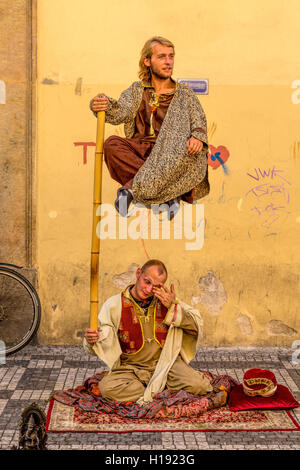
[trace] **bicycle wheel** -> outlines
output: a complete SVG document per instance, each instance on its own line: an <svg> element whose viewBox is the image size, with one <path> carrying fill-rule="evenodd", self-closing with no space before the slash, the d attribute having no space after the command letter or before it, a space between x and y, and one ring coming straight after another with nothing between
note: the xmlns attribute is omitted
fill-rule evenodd
<svg viewBox="0 0 300 470"><path fill-rule="evenodd" d="M0 339L4 342L6 355L13 354L21 349L30 342L37 331L40 323L41 311L40 301L36 291L30 282L23 276L19 273L11 269L0 266Z"/></svg>

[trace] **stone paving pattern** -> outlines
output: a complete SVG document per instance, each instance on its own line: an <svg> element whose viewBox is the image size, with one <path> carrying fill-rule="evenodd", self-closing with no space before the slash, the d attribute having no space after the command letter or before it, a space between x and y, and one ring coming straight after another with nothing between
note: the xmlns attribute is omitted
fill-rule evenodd
<svg viewBox="0 0 300 470"><path fill-rule="evenodd" d="M23 409L34 401L47 413L50 395L55 391L72 388L82 384L86 378L106 368L98 358L88 355L80 346L47 346L29 345L19 352L6 358L6 363L0 366L0 449L10 449L14 445L18 446L19 432L18 423ZM226 449L249 450L267 449L272 450L300 450L300 431L288 431L254 432L248 431L218 432L167 432L105 433L48 433L47 449L60 450L103 450L169 450L173 449L198 450ZM250 368L256 367L270 369L275 373L278 383L288 386L296 399L300 401L300 365L292 362L293 349L287 347L265 348L200 348L191 365L198 369L206 369L218 374L229 374L241 382L245 371ZM300 408L292 411L293 416L300 422Z"/></svg>

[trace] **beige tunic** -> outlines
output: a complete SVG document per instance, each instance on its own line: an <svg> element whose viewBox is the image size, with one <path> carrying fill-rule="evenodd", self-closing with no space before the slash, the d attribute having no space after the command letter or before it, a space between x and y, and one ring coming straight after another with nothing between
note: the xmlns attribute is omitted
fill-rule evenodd
<svg viewBox="0 0 300 470"><path fill-rule="evenodd" d="M99 384L99 389L102 396L113 400L126 401L136 401L143 395L157 364L162 349L159 343L154 339L154 323L153 319L156 300L155 297L148 309L147 315L145 315L143 309L139 307L130 295L128 288L125 295L131 299L136 313L140 318L144 337L144 344L141 350L134 354L128 354L122 353L120 357L120 365L112 370L109 374L102 379ZM204 375L185 363L179 354L173 365L168 373L166 387L171 391L183 390L200 395L207 393L212 390L209 380ZM179 327L183 329L185 333L197 336L197 326L193 318L188 312L184 312Z"/></svg>

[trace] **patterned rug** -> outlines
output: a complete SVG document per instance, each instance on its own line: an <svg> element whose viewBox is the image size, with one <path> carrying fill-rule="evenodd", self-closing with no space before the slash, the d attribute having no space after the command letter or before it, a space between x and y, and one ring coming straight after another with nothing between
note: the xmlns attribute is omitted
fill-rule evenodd
<svg viewBox="0 0 300 470"><path fill-rule="evenodd" d="M204 395L195 395L183 390L175 391L171 391L166 388L155 396L151 402L141 403L130 401L117 401L103 397L100 392L99 383L108 371L103 371L85 380L84 384L76 387L75 389L64 390L54 393L52 398L63 404L71 406L77 406L84 411L91 412L111 414L115 414L121 417L134 419L143 418L152 419L188 417L195 417L207 410L216 408L224 405L232 388L237 385L237 381L228 375L216 375L206 371L201 371L209 380L212 386L212 391Z"/></svg>
<svg viewBox="0 0 300 470"><path fill-rule="evenodd" d="M194 395L183 390L172 392L167 389L155 396L152 402L141 404L134 402L115 401L102 397L99 388L99 382L107 372L103 371L85 380L84 384L73 389L58 391L52 397L47 415L46 432L113 432L118 433L148 431L158 432L167 431L202 431L265 430L300 430L300 427L289 412L284 410L256 410L235 412L230 410L226 403L226 398L231 391L238 383L230 375L215 375L208 371L201 371L209 380L214 390L202 396Z"/></svg>
<svg viewBox="0 0 300 470"><path fill-rule="evenodd" d="M200 431L285 431L300 430L300 427L292 416L289 411L283 410L270 411L258 410L231 412L227 406L207 411L196 417L164 418L134 418L123 417L114 413L85 411L77 405L66 405L56 400L51 400L48 412L46 428L47 432L90 432L121 433L151 431L153 432Z"/></svg>

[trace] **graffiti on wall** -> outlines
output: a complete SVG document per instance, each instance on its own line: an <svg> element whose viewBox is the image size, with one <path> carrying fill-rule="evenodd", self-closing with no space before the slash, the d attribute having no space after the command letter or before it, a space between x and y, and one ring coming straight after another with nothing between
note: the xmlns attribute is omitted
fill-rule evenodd
<svg viewBox="0 0 300 470"><path fill-rule="evenodd" d="M207 153L208 159L208 164L214 171L221 167L225 175L229 175L229 169L226 163L230 156L229 150L223 145L219 145L216 147L213 145L209 145L209 149ZM83 154L83 164L86 165L87 161L88 147L95 147L96 143L95 142L81 141L79 142L74 142L74 145L77 146L82 147ZM217 128L217 125L214 121L209 125L207 135L208 133L208 139L210 142Z"/></svg>
<svg viewBox="0 0 300 470"><path fill-rule="evenodd" d="M217 168L222 167L224 174L228 175L229 171L226 163L230 155L229 150L225 146L221 145L217 147L213 146L214 145L209 145L208 160L208 165L214 170L219 169ZM217 125L214 121L209 125L207 135L208 133L208 139L210 142L217 128Z"/></svg>
<svg viewBox="0 0 300 470"><path fill-rule="evenodd" d="M77 146L82 146L83 148L83 164L87 164L87 150L89 146L95 147L96 145L96 143L94 142L74 142L74 145Z"/></svg>
<svg viewBox="0 0 300 470"><path fill-rule="evenodd" d="M224 173L227 174L229 173L228 169L225 163L228 160L230 153L226 147L221 145L222 146L214 147L213 145L209 145L208 160L208 165L215 170L222 166ZM87 152L89 146L95 147L97 143L93 142L82 141L80 142L73 142L74 146L78 146L82 147L83 151L83 164L87 164Z"/></svg>
<svg viewBox="0 0 300 470"><path fill-rule="evenodd" d="M274 166L266 169L256 168L247 173L247 175L253 185L246 193L246 198L250 201L251 211L256 215L259 225L265 229L269 230L280 223L285 220L289 213L290 195L290 191L291 183L285 178L284 171Z"/></svg>
<svg viewBox="0 0 300 470"><path fill-rule="evenodd" d="M221 145L217 147L212 146L214 145L209 145L209 149L210 151L208 155L208 165L214 169L215 170L219 168L221 166L225 174L228 175L229 173L228 167L225 163L228 159L230 155L230 153L226 147Z"/></svg>

